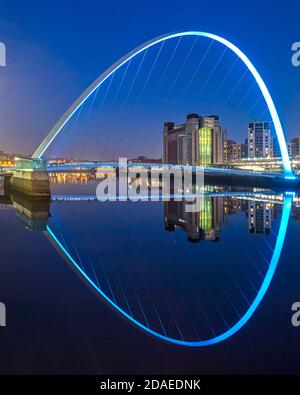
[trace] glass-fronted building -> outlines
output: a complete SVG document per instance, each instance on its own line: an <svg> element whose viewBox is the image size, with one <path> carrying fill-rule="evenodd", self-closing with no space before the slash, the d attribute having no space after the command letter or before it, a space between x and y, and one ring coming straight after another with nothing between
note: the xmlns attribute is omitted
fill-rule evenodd
<svg viewBox="0 0 300 395"><path fill-rule="evenodd" d="M204 116L200 116L196 113L187 115L186 123L176 125L172 122L167 122L164 124L163 139L163 162L166 164L175 164L197 166L204 166L219 163L223 163L224 157L223 151L224 143L224 137L225 129L221 129L218 115Z"/></svg>
<svg viewBox="0 0 300 395"><path fill-rule="evenodd" d="M212 164L212 129L207 127L204 127L199 130L199 160L198 164L202 166L208 165Z"/></svg>

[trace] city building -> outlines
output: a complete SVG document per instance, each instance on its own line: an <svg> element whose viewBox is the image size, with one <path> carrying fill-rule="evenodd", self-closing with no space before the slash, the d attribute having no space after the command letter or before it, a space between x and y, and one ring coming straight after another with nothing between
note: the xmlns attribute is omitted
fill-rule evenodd
<svg viewBox="0 0 300 395"><path fill-rule="evenodd" d="M289 157L292 159L292 155L293 147L291 142L287 144L288 152Z"/></svg>
<svg viewBox="0 0 300 395"><path fill-rule="evenodd" d="M247 153L248 155L247 148L246 144L241 143L237 143L233 145L232 158L234 160L242 159L243 158L247 158Z"/></svg>
<svg viewBox="0 0 300 395"><path fill-rule="evenodd" d="M281 160L281 153L279 143L277 136L273 138L273 155L271 155L275 158L280 158Z"/></svg>
<svg viewBox="0 0 300 395"><path fill-rule="evenodd" d="M204 136L205 134L204 142L202 148L201 139L199 142L199 150L203 149L205 151L205 147L211 145L211 163L215 164L218 163L223 163L223 149L225 137L225 134L227 134L227 130L221 127L219 117L218 115L212 115L208 116L201 117L202 128L200 128L200 134L202 129L204 129ZM207 156L206 161L210 159ZM212 140L210 144L209 138ZM201 154L200 156L200 163L201 161ZM211 164L209 163L202 163L205 164Z"/></svg>
<svg viewBox="0 0 300 395"><path fill-rule="evenodd" d="M192 135L191 128L186 126L189 123L180 125L176 125L172 122L168 122L164 124L163 145L163 162L170 164L178 164L187 165L192 164Z"/></svg>
<svg viewBox="0 0 300 395"><path fill-rule="evenodd" d="M160 158L149 158L145 156L139 156L136 158L130 159L129 158L128 163L141 164L160 164L162 163L162 159Z"/></svg>
<svg viewBox="0 0 300 395"><path fill-rule="evenodd" d="M295 139L294 137L288 145L289 156L293 159L299 159L300 157L300 137L296 137Z"/></svg>
<svg viewBox="0 0 300 395"><path fill-rule="evenodd" d="M247 154L248 155L246 142L244 143L237 143L236 141L232 140L228 139L230 140L225 140L224 145L224 162L227 163L236 160L244 158L247 158Z"/></svg>
<svg viewBox="0 0 300 395"><path fill-rule="evenodd" d="M232 161L233 157L233 148L236 143L237 145L236 141L228 139L230 140L224 140L224 163Z"/></svg>
<svg viewBox="0 0 300 395"><path fill-rule="evenodd" d="M0 167L11 167L15 165L15 162L13 154L8 154L2 151L0 151Z"/></svg>
<svg viewBox="0 0 300 395"><path fill-rule="evenodd" d="M223 163L224 159L224 137L227 129L223 129L220 124L219 116L215 115L207 116L200 116L197 114L189 114L186 119L186 123L175 125L174 122L168 122L164 124L163 137L163 162L170 164L193 165L207 165L219 163Z"/></svg>
<svg viewBox="0 0 300 395"><path fill-rule="evenodd" d="M248 123L248 158L269 158L273 156L273 140L271 130L271 122L257 122L253 121Z"/></svg>

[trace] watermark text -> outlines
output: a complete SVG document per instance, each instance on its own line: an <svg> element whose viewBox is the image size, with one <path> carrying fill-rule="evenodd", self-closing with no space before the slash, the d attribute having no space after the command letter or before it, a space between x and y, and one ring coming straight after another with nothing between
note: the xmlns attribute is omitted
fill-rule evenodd
<svg viewBox="0 0 300 395"><path fill-rule="evenodd" d="M6 47L4 43L2 42L0 42L0 67L5 67L6 65Z"/></svg>
<svg viewBox="0 0 300 395"><path fill-rule="evenodd" d="M4 303L0 302L0 327L5 327L6 325L6 307Z"/></svg>
<svg viewBox="0 0 300 395"><path fill-rule="evenodd" d="M125 201L129 200L133 202L142 201L185 201L185 212L199 212L202 208L204 185L204 168L198 167L175 165L146 165L137 165L133 166L127 162L127 158L120 158L118 163L108 174L102 169L98 169L96 178L100 181L97 187L96 192L97 200L101 202L110 201Z"/></svg>
<svg viewBox="0 0 300 395"><path fill-rule="evenodd" d="M292 56L291 61L293 66L295 67L299 67L300 65L300 42L294 42L291 49L293 53Z"/></svg>

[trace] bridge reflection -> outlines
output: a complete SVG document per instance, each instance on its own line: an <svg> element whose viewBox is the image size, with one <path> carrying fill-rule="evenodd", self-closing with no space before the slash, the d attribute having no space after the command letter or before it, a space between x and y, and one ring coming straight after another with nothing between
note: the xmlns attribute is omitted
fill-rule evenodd
<svg viewBox="0 0 300 395"><path fill-rule="evenodd" d="M248 219L249 231L255 234L267 234L271 228L272 221L277 215L280 210L279 206L284 205L284 194L266 190L245 190L229 191L207 186L202 193L185 194L186 198L202 199L202 207L199 213L188 213L186 209L187 201L175 201L182 194L175 194L165 195L160 193L151 197L163 201L165 231L173 231L180 229L187 231L187 239L192 242L203 240L219 241L220 237L220 231L226 221L226 216L242 210ZM46 199L32 199L25 195L13 192L6 186L0 195L0 207L3 209L12 207L16 210L17 218L28 228L36 231L45 229L50 213L50 204L57 202L97 202L97 197L95 193L69 194L57 193ZM68 175L62 178L58 175L51 181L60 184L73 182L83 184L96 179L92 178L88 179L85 175ZM292 197L293 206L292 213L295 219L300 218L299 212L300 208L300 198L294 193ZM150 198L150 193L146 195L136 194L136 200ZM132 182L139 183L139 179ZM116 200L120 197L116 195Z"/></svg>
<svg viewBox="0 0 300 395"><path fill-rule="evenodd" d="M46 230L48 220L50 216L50 199L29 199L19 194L13 193L11 197L13 208L15 209L16 215L17 220L29 230L41 232Z"/></svg>
<svg viewBox="0 0 300 395"><path fill-rule="evenodd" d="M173 200L158 202L97 202L95 194L53 194L50 200L29 199L17 194L5 194L0 198L15 209L18 221L28 229L43 232L71 268L95 293L103 301L141 330L162 340L184 346L198 347L211 345L228 339L240 330L253 315L263 299L270 285L278 263L284 241L293 200L293 215L297 220L299 209L298 196L259 190L245 190L229 191L208 187L200 194L194 194L202 199L201 211L189 214L185 208L186 202ZM187 243L186 239L194 244Z"/></svg>
<svg viewBox="0 0 300 395"><path fill-rule="evenodd" d="M0 197L6 205L15 209L18 221L27 229L43 232L71 268L103 301L141 330L162 340L184 346L208 346L229 338L241 329L253 315L269 288L279 260L291 211L295 219L299 219L299 201L296 195L259 190L247 190L229 191L208 187L203 192L195 195L202 199L201 211L189 213L185 208L186 202L172 198L168 201L152 202L97 202L95 194L53 194L51 200L29 199L15 193L5 194ZM194 244L186 243L186 239Z"/></svg>
<svg viewBox="0 0 300 395"><path fill-rule="evenodd" d="M210 191L204 197L203 211L186 215L183 202L177 202L135 203L143 206L143 221L149 225L139 230L140 222L138 205L131 210L132 202L96 202L91 195L86 199L82 196L53 196L52 215L45 232L46 236L75 272L103 301L141 330L162 340L184 346L198 347L212 345L231 337L243 327L253 315L268 290L278 263L284 241L293 197L269 193L241 192L224 192L220 194ZM185 231L188 239L193 242L206 241L220 241L217 243L200 243L201 250L185 247L179 234L180 229ZM170 233L165 231L151 209L155 205L163 206L164 229L176 231ZM114 237L114 245L107 250L106 242L118 230L112 225L118 223L123 231L122 241ZM82 207L88 199L89 210L74 212L75 208ZM232 221L233 215L243 216L244 220ZM128 237L133 243L125 246L124 241ZM221 237L221 228L230 230ZM247 224L244 232L239 223ZM95 218L102 219L96 226ZM131 234L136 234L137 238L131 239ZM63 211L71 204L72 208ZM65 205L61 201L71 203ZM231 256L226 258L230 250Z"/></svg>

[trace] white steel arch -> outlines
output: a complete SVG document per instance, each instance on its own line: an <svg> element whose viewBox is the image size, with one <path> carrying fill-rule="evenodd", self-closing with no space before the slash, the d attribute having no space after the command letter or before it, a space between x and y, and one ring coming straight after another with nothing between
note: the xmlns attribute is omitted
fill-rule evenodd
<svg viewBox="0 0 300 395"><path fill-rule="evenodd" d="M254 77L260 89L265 100L272 118L278 140L282 158L284 172L286 177L292 177L291 163L289 158L287 146L282 127L277 111L272 98L262 78L252 63L244 53L237 47L226 39L211 33L196 31L187 31L163 35L153 39L141 45L130 52L117 61L96 79L75 101L57 122L49 132L33 154L31 158L40 158L44 153L58 134L78 109L101 84L128 61L147 49L161 42L174 38L186 36L199 36L206 37L221 43L231 50L242 60Z"/></svg>

